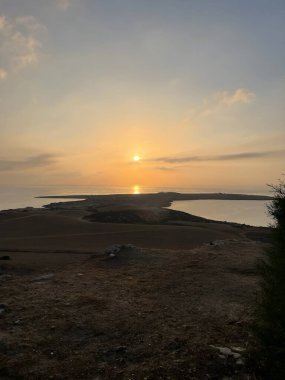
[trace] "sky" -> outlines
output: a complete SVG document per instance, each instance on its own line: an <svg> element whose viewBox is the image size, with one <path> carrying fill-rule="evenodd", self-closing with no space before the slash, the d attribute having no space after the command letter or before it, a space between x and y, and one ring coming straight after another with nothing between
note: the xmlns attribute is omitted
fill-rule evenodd
<svg viewBox="0 0 285 380"><path fill-rule="evenodd" d="M261 187L277 181L285 171L285 0L0 0L0 185L164 186L169 187L217 188L254 186Z"/></svg>

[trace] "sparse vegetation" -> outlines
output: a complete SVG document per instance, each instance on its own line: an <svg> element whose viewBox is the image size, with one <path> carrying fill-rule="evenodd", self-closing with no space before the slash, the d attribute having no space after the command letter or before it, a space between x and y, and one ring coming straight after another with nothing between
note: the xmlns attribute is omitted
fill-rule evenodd
<svg viewBox="0 0 285 380"><path fill-rule="evenodd" d="M262 280L261 285L261 296L258 308L257 319L254 330L257 341L257 359L261 372L261 376L266 379L277 380L285 379L285 182L280 181L276 186L272 186L274 193L274 199L268 209L274 220L272 239L272 244L265 252L265 256L259 266L261 276Z"/></svg>

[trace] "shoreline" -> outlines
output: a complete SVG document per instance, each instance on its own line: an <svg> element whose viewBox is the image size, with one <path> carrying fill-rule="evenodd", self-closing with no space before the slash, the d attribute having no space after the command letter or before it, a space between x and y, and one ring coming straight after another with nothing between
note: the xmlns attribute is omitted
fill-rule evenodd
<svg viewBox="0 0 285 380"><path fill-rule="evenodd" d="M80 202L80 206L89 206L93 204L97 206L105 205L110 202L113 204L122 204L127 203L149 205L159 207L169 207L172 202L182 200L254 200L269 201L273 199L273 197L264 195L239 194L233 193L188 193L166 192L158 192L160 193L132 194L116 194L100 195L102 194L94 195L68 195L64 196L60 195L39 196L34 198L43 199L78 199L74 201L51 203L43 207L49 208L50 205L55 206L56 204L62 206L74 204Z"/></svg>
<svg viewBox="0 0 285 380"><path fill-rule="evenodd" d="M82 218L91 221L114 223L149 224L184 224L188 222L195 222L227 224L231 225L268 228L269 227L255 225L244 222L229 221L200 216L198 213L194 214L188 211L171 209L173 202L181 201L212 200L233 201L238 200L247 201L271 201L273 197L265 195L226 193L189 193L167 192L158 192L160 193L132 194L110 194L78 195L57 195L37 196L36 199L60 199L60 201L53 202L45 204L39 207L30 206L6 209L0 210L0 214L11 214L19 212L26 212L50 210L80 210L85 214Z"/></svg>

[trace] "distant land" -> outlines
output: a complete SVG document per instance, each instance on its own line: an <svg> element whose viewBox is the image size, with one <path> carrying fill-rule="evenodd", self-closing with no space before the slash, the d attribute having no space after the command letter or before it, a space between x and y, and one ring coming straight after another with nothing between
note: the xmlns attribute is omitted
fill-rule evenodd
<svg viewBox="0 0 285 380"><path fill-rule="evenodd" d="M190 193L166 192L158 192L160 193L140 194L121 194L99 195L68 195L40 196L35 198L58 199L56 198L65 199L76 199L81 200L80 204L76 201L72 202L64 202L52 203L46 206L47 208L56 207L70 207L94 205L99 206L103 206L117 204L129 204L145 206L160 207L169 207L173 201L186 200L255 200L268 201L273 199L271 196L246 194L222 193Z"/></svg>

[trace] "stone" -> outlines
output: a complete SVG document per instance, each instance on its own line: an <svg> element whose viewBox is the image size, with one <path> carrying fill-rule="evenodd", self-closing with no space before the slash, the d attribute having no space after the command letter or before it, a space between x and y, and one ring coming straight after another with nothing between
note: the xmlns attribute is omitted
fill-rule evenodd
<svg viewBox="0 0 285 380"><path fill-rule="evenodd" d="M237 360L241 359L241 354L238 352L236 352L236 349L242 349L238 347L235 347L235 351L232 349L227 347L223 347L211 345L209 346L215 349L219 350L220 354L219 357L224 356L226 357L230 356Z"/></svg>
<svg viewBox="0 0 285 380"><path fill-rule="evenodd" d="M7 255L3 255L5 256L1 256L0 259L1 260L11 260L11 257Z"/></svg>
<svg viewBox="0 0 285 380"><path fill-rule="evenodd" d="M34 277L34 279L32 280L37 281L43 281L48 280L54 277L56 275L53 273L46 273L48 274L44 274Z"/></svg>
<svg viewBox="0 0 285 380"><path fill-rule="evenodd" d="M0 304L0 315L4 313L6 311L7 307L5 304Z"/></svg>
<svg viewBox="0 0 285 380"><path fill-rule="evenodd" d="M231 350L234 352L240 353L245 352L246 349L242 347L233 346L235 347L231 347Z"/></svg>

